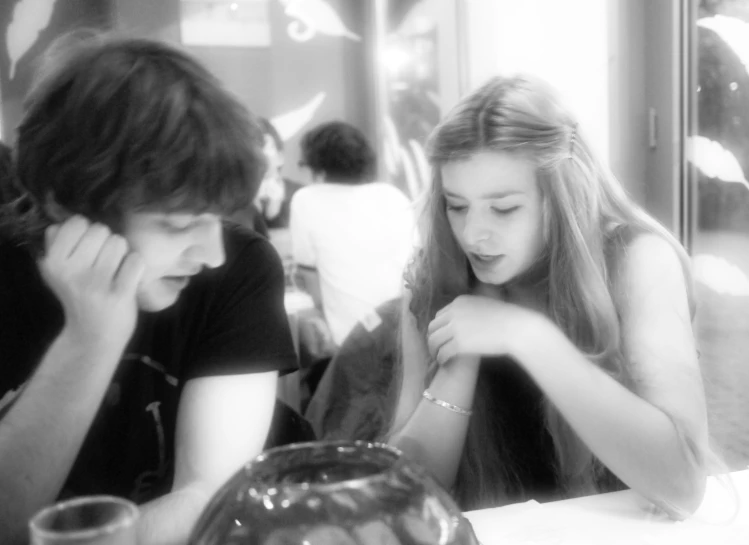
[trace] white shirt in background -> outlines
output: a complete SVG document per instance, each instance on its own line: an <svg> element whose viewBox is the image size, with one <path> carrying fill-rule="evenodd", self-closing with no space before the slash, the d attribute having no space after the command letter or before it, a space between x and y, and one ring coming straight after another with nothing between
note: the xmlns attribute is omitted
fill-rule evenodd
<svg viewBox="0 0 749 545"><path fill-rule="evenodd" d="M404 269L412 254L415 240L415 219L412 204L402 192L389 183L373 182L359 185L320 183L304 187L296 192L291 202L290 227L292 242L292 256L295 264L317 268L319 276L323 310L335 343L339 346L357 322L371 314L378 305L401 295Z"/></svg>

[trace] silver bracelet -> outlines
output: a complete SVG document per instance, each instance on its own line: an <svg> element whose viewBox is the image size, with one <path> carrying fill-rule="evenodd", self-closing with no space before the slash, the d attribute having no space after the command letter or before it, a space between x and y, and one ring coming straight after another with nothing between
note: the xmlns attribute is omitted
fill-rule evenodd
<svg viewBox="0 0 749 545"><path fill-rule="evenodd" d="M467 409L450 403L435 397L427 389L423 391L422 397L428 401L443 408L462 415L467 416L471 416L473 412L471 409Z"/></svg>

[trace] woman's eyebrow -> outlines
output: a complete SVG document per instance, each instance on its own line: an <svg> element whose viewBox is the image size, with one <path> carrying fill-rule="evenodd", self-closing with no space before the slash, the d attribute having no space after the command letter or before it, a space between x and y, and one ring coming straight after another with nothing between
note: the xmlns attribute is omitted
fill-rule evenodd
<svg viewBox="0 0 749 545"><path fill-rule="evenodd" d="M524 193L519 190L508 190L504 191L500 191L488 193L481 196L480 198L485 199L501 199L510 196L517 195L521 195ZM465 198L463 196L453 193L448 190L443 190L444 196L451 198L461 199Z"/></svg>

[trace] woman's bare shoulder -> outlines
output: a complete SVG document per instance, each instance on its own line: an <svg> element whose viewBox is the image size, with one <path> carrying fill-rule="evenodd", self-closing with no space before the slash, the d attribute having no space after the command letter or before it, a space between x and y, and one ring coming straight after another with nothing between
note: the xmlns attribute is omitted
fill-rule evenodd
<svg viewBox="0 0 749 545"><path fill-rule="evenodd" d="M681 297L686 294L686 282L683 259L674 243L657 234L649 233L642 233L633 237L621 251L621 255L617 263L618 268L617 275L619 280L616 287L622 300L630 301L635 297L652 295L654 290L666 290L660 295L677 294Z"/></svg>

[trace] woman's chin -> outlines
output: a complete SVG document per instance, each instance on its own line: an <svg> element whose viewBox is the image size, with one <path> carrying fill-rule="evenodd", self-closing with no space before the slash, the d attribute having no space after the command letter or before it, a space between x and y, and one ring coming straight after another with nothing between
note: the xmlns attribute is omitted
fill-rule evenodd
<svg viewBox="0 0 749 545"><path fill-rule="evenodd" d="M498 271L477 270L477 268L473 268L474 274L479 281L484 284L496 286L500 286L511 280L511 277Z"/></svg>

